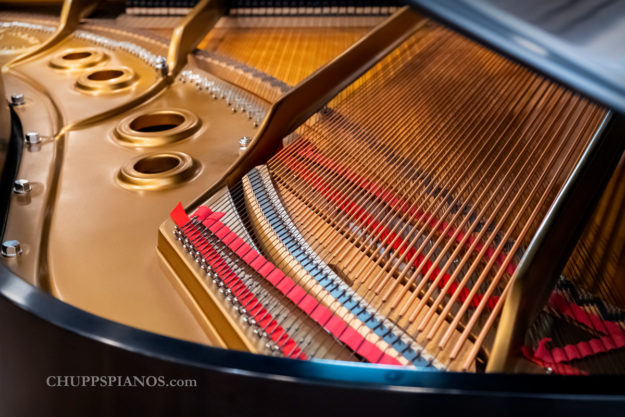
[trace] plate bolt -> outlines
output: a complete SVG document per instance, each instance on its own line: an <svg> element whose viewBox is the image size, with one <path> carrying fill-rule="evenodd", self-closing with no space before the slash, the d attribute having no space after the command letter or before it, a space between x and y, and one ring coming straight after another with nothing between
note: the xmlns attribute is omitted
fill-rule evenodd
<svg viewBox="0 0 625 417"><path fill-rule="evenodd" d="M32 189L30 181L25 179L18 179L14 181L13 185L13 189L14 193L19 194L25 194L29 193Z"/></svg>
<svg viewBox="0 0 625 417"><path fill-rule="evenodd" d="M32 132L27 132L25 136L25 142L30 145L33 145L41 143L41 138L38 132L30 131Z"/></svg>
<svg viewBox="0 0 625 417"><path fill-rule="evenodd" d="M2 256L7 257L16 257L22 253L21 245L19 241L15 240L9 240L2 243L1 252Z"/></svg>
<svg viewBox="0 0 625 417"><path fill-rule="evenodd" d="M11 96L11 104L15 106L20 106L25 104L25 99L23 94L15 94Z"/></svg>

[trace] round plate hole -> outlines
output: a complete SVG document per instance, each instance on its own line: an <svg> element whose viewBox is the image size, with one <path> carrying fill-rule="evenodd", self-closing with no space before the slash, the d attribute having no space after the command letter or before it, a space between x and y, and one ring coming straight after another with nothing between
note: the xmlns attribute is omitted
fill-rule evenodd
<svg viewBox="0 0 625 417"><path fill-rule="evenodd" d="M106 81L121 77L124 73L120 70L109 69L105 70L94 71L93 73L89 74L87 78L94 81Z"/></svg>
<svg viewBox="0 0 625 417"><path fill-rule="evenodd" d="M161 146L189 138L201 128L201 120L194 114L188 110L176 108L171 108L167 109L148 109L131 115L122 120L115 128L113 134L114 139L120 143L125 145L143 147L154 147Z"/></svg>
<svg viewBox="0 0 625 417"><path fill-rule="evenodd" d="M75 52L64 55L63 56L62 58L66 60L77 60L86 58L92 56L91 52L84 51L86 52Z"/></svg>
<svg viewBox="0 0 625 417"><path fill-rule="evenodd" d="M173 113L159 112L161 113L146 114L136 117L130 124L130 128L135 131L147 133L152 132L161 132L173 129L181 125L185 121L185 117L181 114Z"/></svg>
<svg viewBox="0 0 625 417"><path fill-rule="evenodd" d="M74 71L83 69L93 67L102 63L108 59L108 56L101 50L97 48L79 48L75 49L67 49L54 56L50 61L50 66L57 69Z"/></svg>
<svg viewBox="0 0 625 417"><path fill-rule="evenodd" d="M200 172L201 168L200 164L191 158L188 154L180 152L167 152L163 153L152 153L146 154L136 157L124 164L118 172L117 177L118 183L125 188L137 190L154 190L171 188L181 184L192 179Z"/></svg>
<svg viewBox="0 0 625 417"><path fill-rule="evenodd" d="M165 154L166 155L152 155L144 157L136 162L133 167L136 171L142 174L156 174L169 171L179 166L182 161L174 156Z"/></svg>
<svg viewBox="0 0 625 417"><path fill-rule="evenodd" d="M137 78L134 72L131 68L119 66L120 67L102 67L83 72L76 81L76 87L83 92L90 94L95 94L112 93L125 90L129 88L136 83Z"/></svg>

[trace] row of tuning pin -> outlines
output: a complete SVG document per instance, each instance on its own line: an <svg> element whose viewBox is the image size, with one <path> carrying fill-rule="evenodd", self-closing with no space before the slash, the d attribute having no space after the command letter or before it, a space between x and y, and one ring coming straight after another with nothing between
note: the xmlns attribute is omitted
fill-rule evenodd
<svg viewBox="0 0 625 417"><path fill-rule="evenodd" d="M78 31L73 35L78 38L111 50L121 50L137 57L158 71L163 73L163 65L165 62L165 70L166 68L166 58L155 54L144 48L131 42L114 40L101 35L83 31Z"/></svg>
<svg viewBox="0 0 625 417"><path fill-rule="evenodd" d="M187 83L195 85L198 90L208 92L214 100L223 99L231 109L233 113L239 112L243 113L247 113L248 119L252 121L254 127L258 127L264 117L266 112L262 109L255 105L249 100L224 83L208 79L199 74L193 72L189 70L184 70L179 77L179 81L183 83Z"/></svg>
<svg viewBox="0 0 625 417"><path fill-rule="evenodd" d="M195 261L205 273L209 280L215 287L217 292L223 296L226 302L232 304L233 310L239 314L241 321L250 327L255 335L260 339L266 339L265 348L274 355L281 355L280 348L277 343L272 340L267 332L263 328L259 326L255 319L248 314L246 309L232 292L226 285L217 272L207 263L205 258L189 240L185 235L184 231L177 227L174 230L174 235L181 244L184 250L192 256ZM199 221L192 219L192 223L196 228L203 227Z"/></svg>

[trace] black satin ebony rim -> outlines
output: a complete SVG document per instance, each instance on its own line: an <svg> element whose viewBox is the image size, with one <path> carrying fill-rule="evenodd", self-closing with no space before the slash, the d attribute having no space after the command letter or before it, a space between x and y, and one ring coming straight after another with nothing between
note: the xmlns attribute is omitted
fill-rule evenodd
<svg viewBox="0 0 625 417"><path fill-rule="evenodd" d="M327 361L304 361L257 355L243 352L221 349L168 337L134 328L102 318L67 304L37 289L13 274L4 266L0 264L0 293L5 300L59 328L102 343L159 360L171 362L196 368L199 374L207 369L213 372L300 383L322 383L351 388L362 388L420 394L481 395L560 400L625 401L625 387L621 376L602 376L568 377L553 375L466 374L429 371L419 371L385 366Z"/></svg>

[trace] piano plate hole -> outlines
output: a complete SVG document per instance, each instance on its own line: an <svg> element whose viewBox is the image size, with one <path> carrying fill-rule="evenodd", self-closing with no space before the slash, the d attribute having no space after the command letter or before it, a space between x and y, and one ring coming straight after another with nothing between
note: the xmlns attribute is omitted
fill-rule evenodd
<svg viewBox="0 0 625 417"><path fill-rule="evenodd" d="M170 130L181 125L186 120L182 114L161 112L159 113L146 114L136 117L130 124L130 128L135 131L147 133L156 132L160 132Z"/></svg>
<svg viewBox="0 0 625 417"><path fill-rule="evenodd" d="M83 59L92 56L92 53L87 51L83 51L85 52L77 52L69 53L61 57L65 60L74 60Z"/></svg>
<svg viewBox="0 0 625 417"><path fill-rule="evenodd" d="M150 153L139 156L127 162L119 171L117 177L118 183L125 188L139 190L153 190L170 188L179 185L196 177L200 170L201 165L187 154L182 152L164 152L162 153Z"/></svg>
<svg viewBox="0 0 625 417"><path fill-rule="evenodd" d="M123 120L116 127L113 133L113 138L123 145L139 147L155 147L170 144L190 137L200 129L201 125L201 121L196 115L189 111L184 109L179 109L171 108L169 109L150 109L131 115Z"/></svg>
<svg viewBox="0 0 625 417"><path fill-rule="evenodd" d="M103 51L97 48L78 48L76 49L66 49L55 56L51 59L50 64L53 68L64 70L81 70L98 65L105 61L108 57Z"/></svg>
<svg viewBox="0 0 625 417"><path fill-rule="evenodd" d="M94 69L85 72L80 76L76 82L76 87L83 92L90 94L112 93L126 90L133 85L137 81L137 77L134 71L129 67L109 67Z"/></svg>
<svg viewBox="0 0 625 417"><path fill-rule="evenodd" d="M92 73L87 76L88 79L95 81L106 81L115 79L121 77L124 73L120 70L100 70Z"/></svg>
<svg viewBox="0 0 625 417"><path fill-rule="evenodd" d="M144 174L156 174L165 172L173 169L179 166L182 160L170 154L160 155L154 155L148 156L136 162L134 168L136 171Z"/></svg>

